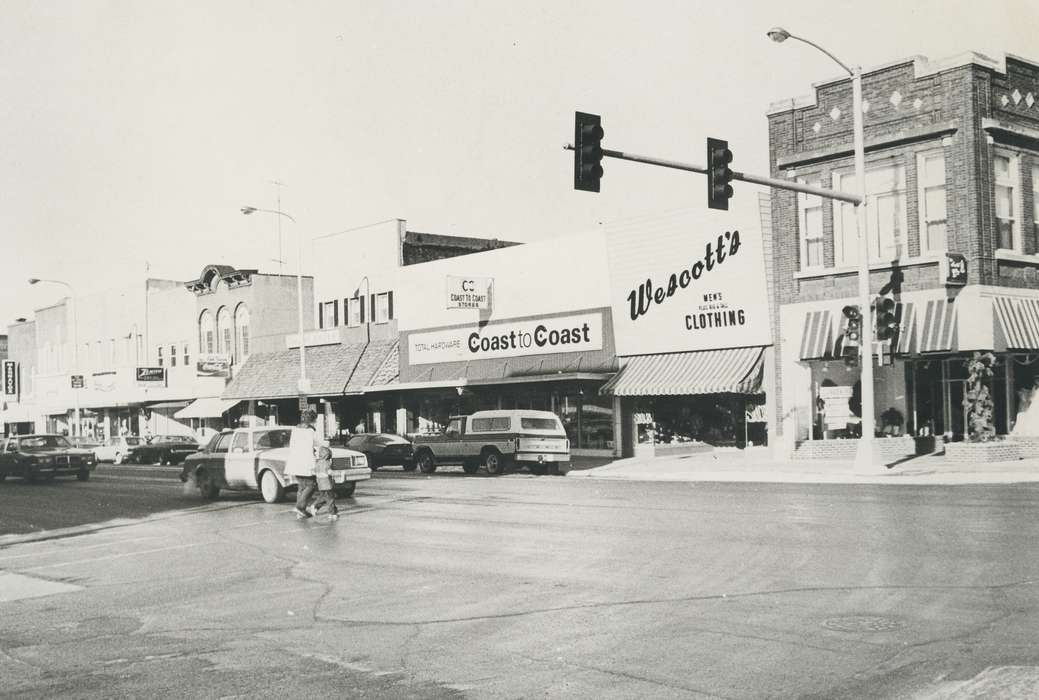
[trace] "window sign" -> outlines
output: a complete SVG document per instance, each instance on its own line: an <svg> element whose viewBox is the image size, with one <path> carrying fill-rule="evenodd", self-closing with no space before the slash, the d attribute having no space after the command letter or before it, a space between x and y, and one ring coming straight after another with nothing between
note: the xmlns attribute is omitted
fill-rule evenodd
<svg viewBox="0 0 1039 700"><path fill-rule="evenodd" d="M446 288L447 288L446 309L458 308L487 310L491 308L490 297L493 282L492 278L478 277L467 277L447 276Z"/></svg>

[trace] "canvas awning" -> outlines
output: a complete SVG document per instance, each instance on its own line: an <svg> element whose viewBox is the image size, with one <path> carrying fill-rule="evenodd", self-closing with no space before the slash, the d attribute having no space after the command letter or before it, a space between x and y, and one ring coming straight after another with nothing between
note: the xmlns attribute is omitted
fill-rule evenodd
<svg viewBox="0 0 1039 700"><path fill-rule="evenodd" d="M938 352L955 350L957 342L957 319L956 306L947 299L934 299L922 304L916 313L917 348L919 352Z"/></svg>
<svg viewBox="0 0 1039 700"><path fill-rule="evenodd" d="M148 404L147 408L152 410L159 409L169 409L176 408L178 409L187 407L192 402L188 400L178 400L176 401L163 401L152 404Z"/></svg>
<svg viewBox="0 0 1039 700"><path fill-rule="evenodd" d="M225 399L218 397L206 397L197 399L187 406L178 411L174 414L174 418L178 419L197 418L217 418L221 416L228 410L240 402L236 399Z"/></svg>
<svg viewBox="0 0 1039 700"><path fill-rule="evenodd" d="M757 394L762 392L763 347L749 347L745 348L711 350L630 357L620 372L600 389L600 393L627 396L690 395L724 393Z"/></svg>
<svg viewBox="0 0 1039 700"><path fill-rule="evenodd" d="M827 309L808 312L805 316L799 355L801 360L816 359L828 359L836 356L834 352L835 341L833 325L833 314Z"/></svg>
<svg viewBox="0 0 1039 700"><path fill-rule="evenodd" d="M1001 349L1039 350L1039 299L1027 298L1016 298L1005 296L997 296L992 299L997 332L1002 334Z"/></svg>

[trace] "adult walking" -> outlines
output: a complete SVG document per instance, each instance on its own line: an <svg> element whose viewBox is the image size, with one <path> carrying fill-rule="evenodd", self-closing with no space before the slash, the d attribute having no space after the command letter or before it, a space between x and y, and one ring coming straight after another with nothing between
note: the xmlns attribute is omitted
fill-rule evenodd
<svg viewBox="0 0 1039 700"><path fill-rule="evenodd" d="M297 500L294 511L297 519L301 520L311 517L308 507L317 487L315 472L315 457L319 448L325 446L315 427L317 413L312 409L306 409L302 412L300 426L293 429L290 441L290 453L285 472L295 477L298 484Z"/></svg>

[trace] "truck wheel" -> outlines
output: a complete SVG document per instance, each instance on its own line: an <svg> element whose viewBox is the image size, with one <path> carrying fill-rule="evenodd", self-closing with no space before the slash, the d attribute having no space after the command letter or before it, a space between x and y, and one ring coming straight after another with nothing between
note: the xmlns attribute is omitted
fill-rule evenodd
<svg viewBox="0 0 1039 700"><path fill-rule="evenodd" d="M284 498L284 489L275 474L269 470L265 470L261 476L260 485L261 494L265 502L270 504L281 502Z"/></svg>
<svg viewBox="0 0 1039 700"><path fill-rule="evenodd" d="M477 472L479 468L479 462L476 460L466 460L463 464L463 469L464 473L469 474L473 474Z"/></svg>
<svg viewBox="0 0 1039 700"><path fill-rule="evenodd" d="M336 488L335 492L336 496L343 497L349 497L353 495L355 491L357 482L348 482Z"/></svg>
<svg viewBox="0 0 1039 700"><path fill-rule="evenodd" d="M486 450L483 456L483 463L488 473L492 475L501 475L505 470L506 464L505 459L496 449Z"/></svg>
<svg viewBox="0 0 1039 700"><path fill-rule="evenodd" d="M219 486L212 477L206 471L201 471L196 476L196 481L201 494L204 499L211 500L215 500L219 495Z"/></svg>
<svg viewBox="0 0 1039 700"><path fill-rule="evenodd" d="M422 473L433 473L436 469L436 463L432 452L428 450L423 450L416 459L417 465L419 469Z"/></svg>

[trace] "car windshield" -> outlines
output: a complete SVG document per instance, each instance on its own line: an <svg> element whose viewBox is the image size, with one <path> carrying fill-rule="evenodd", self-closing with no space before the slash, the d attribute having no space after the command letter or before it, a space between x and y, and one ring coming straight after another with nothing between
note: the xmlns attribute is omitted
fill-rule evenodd
<svg viewBox="0 0 1039 700"><path fill-rule="evenodd" d="M20 439L20 448L28 450L54 448L67 448L72 446L67 439L61 436L34 436Z"/></svg>
<svg viewBox="0 0 1039 700"><path fill-rule="evenodd" d="M523 429L544 430L556 430L561 428L557 418L543 418L521 417L521 425Z"/></svg>
<svg viewBox="0 0 1039 700"><path fill-rule="evenodd" d="M142 444L141 439L136 437L129 437L125 439L127 445L138 445Z"/></svg>

